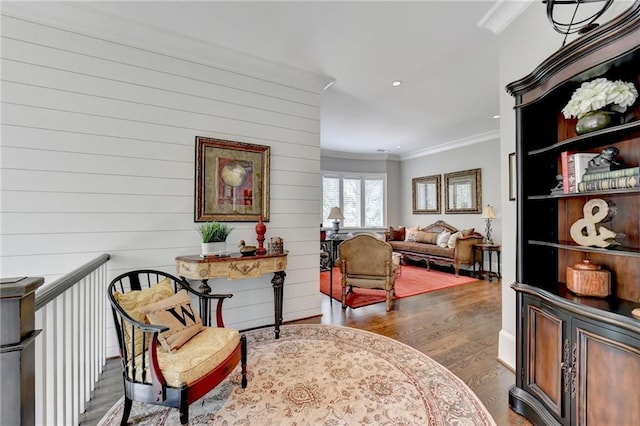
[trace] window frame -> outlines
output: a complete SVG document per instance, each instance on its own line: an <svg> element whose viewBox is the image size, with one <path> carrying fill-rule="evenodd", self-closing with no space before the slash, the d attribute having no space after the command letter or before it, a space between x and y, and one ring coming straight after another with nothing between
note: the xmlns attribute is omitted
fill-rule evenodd
<svg viewBox="0 0 640 426"><path fill-rule="evenodd" d="M322 214L324 215L324 184L323 182L325 178L339 179L339 207L344 210L344 179L356 179L360 181L361 190L360 205L360 220L363 225L366 221L365 182L367 180L382 180L383 193L382 212L382 225L378 227L374 227L362 226L358 227L350 226L342 225L340 229L361 230L368 230L366 229L377 230L386 229L387 213L387 173L349 172L331 171L321 170L321 178ZM323 227L325 222L326 217L323 217L322 219Z"/></svg>

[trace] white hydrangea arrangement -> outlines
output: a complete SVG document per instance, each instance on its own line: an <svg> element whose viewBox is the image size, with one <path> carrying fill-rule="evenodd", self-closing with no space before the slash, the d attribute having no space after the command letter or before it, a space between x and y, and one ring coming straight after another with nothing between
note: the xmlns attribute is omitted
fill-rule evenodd
<svg viewBox="0 0 640 426"><path fill-rule="evenodd" d="M567 105L563 108L562 112L566 118L581 118L589 112L600 110L609 105L612 111L623 112L634 103L638 96L638 92L633 83L619 81L611 81L604 78L598 78L591 81L583 83L573 94Z"/></svg>

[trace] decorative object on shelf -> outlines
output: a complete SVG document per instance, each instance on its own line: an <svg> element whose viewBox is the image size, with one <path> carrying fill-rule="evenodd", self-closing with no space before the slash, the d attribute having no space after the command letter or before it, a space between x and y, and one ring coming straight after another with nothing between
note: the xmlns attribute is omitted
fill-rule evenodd
<svg viewBox="0 0 640 426"><path fill-rule="evenodd" d="M240 240L238 245L240 254L243 256L253 256L256 254L256 250L257 250L256 246L247 246L244 240Z"/></svg>
<svg viewBox="0 0 640 426"><path fill-rule="evenodd" d="M255 229L257 236L258 247L256 251L258 255L266 254L267 250L264 247L264 243L266 230L266 226L263 222L263 216L260 214L258 223L255 227Z"/></svg>
<svg viewBox="0 0 640 426"><path fill-rule="evenodd" d="M234 229L226 224L215 221L203 223L196 227L196 229L199 233L201 237L201 256L219 256L226 255L226 240L230 232Z"/></svg>
<svg viewBox="0 0 640 426"><path fill-rule="evenodd" d="M334 234L338 234L340 227L340 220L344 220L344 216L340 208L341 207L332 207L329 214L327 218L330 219L334 219L333 223L333 227L332 230Z"/></svg>
<svg viewBox="0 0 640 426"><path fill-rule="evenodd" d="M592 246L605 248L618 243L612 240L618 235L616 233L601 225L600 223L609 221L615 213L615 209L610 209L609 203L605 200L596 198L586 202L583 208L584 217L576 221L570 228L570 234L574 241L580 245L585 246Z"/></svg>
<svg viewBox="0 0 640 426"><path fill-rule="evenodd" d="M556 179L557 183L555 187L550 190L551 195L552 194L560 194L564 193L563 187L564 189L563 180L563 176L562 174L558 174L557 176L556 174Z"/></svg>
<svg viewBox="0 0 640 426"><path fill-rule="evenodd" d="M284 253L283 240L281 237L271 237L269 242L268 245L268 253L271 254L279 254Z"/></svg>
<svg viewBox="0 0 640 426"><path fill-rule="evenodd" d="M326 231L322 229L323 226L321 222L320 227L320 240L322 241L326 240L327 236L326 235Z"/></svg>
<svg viewBox="0 0 640 426"><path fill-rule="evenodd" d="M619 148L611 146L603 149L601 153L589 160L587 164L586 174L590 174L615 170L624 167L623 164L615 159L620 153Z"/></svg>
<svg viewBox="0 0 640 426"><path fill-rule="evenodd" d="M195 222L216 220L228 222L235 221L253 222L257 220L259 215L263 215L263 220L269 221L269 197L270 147L268 146L196 136L195 187Z"/></svg>
<svg viewBox="0 0 640 426"><path fill-rule="evenodd" d="M599 26L595 22L609 7L613 2L613 0L542 0L547 4L546 11L547 17L553 28L558 32L565 35L562 45L564 47L568 35L576 33L584 34ZM575 21L580 4L587 2L604 2L605 4L590 15L585 18ZM554 10L556 5L563 6L571 5L575 3L575 9L572 14L571 20L567 23L559 21L554 17ZM566 13L560 16L567 16Z"/></svg>
<svg viewBox="0 0 640 426"><path fill-rule="evenodd" d="M588 259L584 259L583 261L572 266L567 266L567 288L572 292L580 296L608 297L611 293L611 281L610 272L601 268L601 266L593 263Z"/></svg>
<svg viewBox="0 0 640 426"><path fill-rule="evenodd" d="M604 78L598 78L588 82L585 82L575 91L567 104L562 110L563 115L567 118L577 117L576 131L578 135L604 128L611 124L611 113L624 113L629 106L633 105L639 95L633 83L618 81L611 81Z"/></svg>
<svg viewBox="0 0 640 426"><path fill-rule="evenodd" d="M580 135L590 132L606 128L610 124L612 120L612 116L617 113L608 111L599 110L597 111L592 111L587 113L581 118L577 122L575 128L577 134Z"/></svg>
<svg viewBox="0 0 640 426"><path fill-rule="evenodd" d="M492 206L488 204L483 210L481 217L486 220L485 237L483 241L484 244L493 244L491 232L491 220L497 218L497 217Z"/></svg>

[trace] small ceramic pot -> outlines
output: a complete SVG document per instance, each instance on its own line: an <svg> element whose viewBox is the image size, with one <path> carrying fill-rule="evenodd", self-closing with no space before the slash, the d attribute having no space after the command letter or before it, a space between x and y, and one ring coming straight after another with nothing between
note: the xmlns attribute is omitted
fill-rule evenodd
<svg viewBox="0 0 640 426"><path fill-rule="evenodd" d="M607 127L611 123L614 112L604 111L599 110L590 112L585 115L577 121L575 129L577 134L580 135L590 132L603 129Z"/></svg>
<svg viewBox="0 0 640 426"><path fill-rule="evenodd" d="M201 254L204 256L214 256L224 254L226 253L226 242L212 242L208 243L201 243Z"/></svg>

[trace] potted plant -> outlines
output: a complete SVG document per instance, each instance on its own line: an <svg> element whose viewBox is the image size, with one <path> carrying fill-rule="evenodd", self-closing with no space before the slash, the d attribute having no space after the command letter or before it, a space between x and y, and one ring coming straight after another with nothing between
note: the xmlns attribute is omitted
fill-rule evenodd
<svg viewBox="0 0 640 426"><path fill-rule="evenodd" d="M229 234L233 229L226 224L214 221L200 224L196 229L197 229L201 237L201 254L204 256L221 255L226 254L226 240Z"/></svg>

